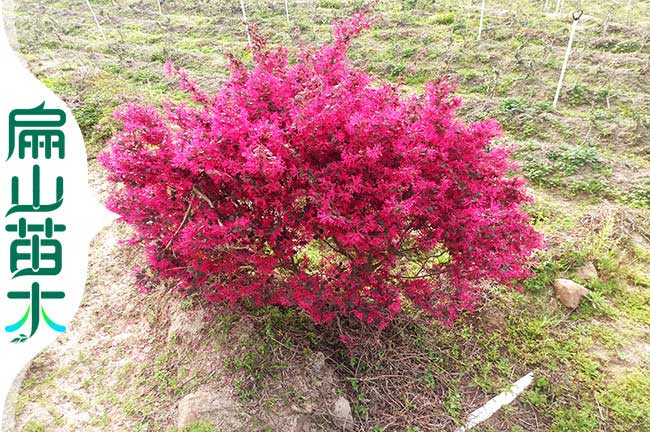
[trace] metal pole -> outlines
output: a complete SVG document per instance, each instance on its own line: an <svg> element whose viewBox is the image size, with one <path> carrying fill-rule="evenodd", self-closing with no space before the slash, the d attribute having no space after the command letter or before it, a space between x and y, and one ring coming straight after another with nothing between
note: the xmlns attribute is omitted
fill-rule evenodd
<svg viewBox="0 0 650 432"><path fill-rule="evenodd" d="M573 21L569 40L565 54L560 76L553 103L554 110L557 106L566 70L577 26L579 20L583 13L583 11L577 11L572 14Z"/></svg>
<svg viewBox="0 0 650 432"><path fill-rule="evenodd" d="M163 15L162 9L161 0L157 0L158 8L160 15Z"/></svg>
<svg viewBox="0 0 650 432"><path fill-rule="evenodd" d="M477 40L480 40L481 38L482 31L484 18L485 5L486 1L484 0L482 0L481 11L480 15L479 28L478 33Z"/></svg>

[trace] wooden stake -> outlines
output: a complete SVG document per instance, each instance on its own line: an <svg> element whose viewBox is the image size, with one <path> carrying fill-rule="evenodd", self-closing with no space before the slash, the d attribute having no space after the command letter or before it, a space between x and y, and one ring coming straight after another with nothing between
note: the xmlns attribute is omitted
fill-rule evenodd
<svg viewBox="0 0 650 432"><path fill-rule="evenodd" d="M579 20L583 13L582 11L577 11L572 14L573 21L569 40L565 54L560 76L553 103L554 110L557 106L566 70L577 26Z"/></svg>
<svg viewBox="0 0 650 432"><path fill-rule="evenodd" d="M478 33L477 40L480 40L481 38L482 31L484 18L485 5L486 1L484 0L482 0L481 11L480 15L479 28Z"/></svg>

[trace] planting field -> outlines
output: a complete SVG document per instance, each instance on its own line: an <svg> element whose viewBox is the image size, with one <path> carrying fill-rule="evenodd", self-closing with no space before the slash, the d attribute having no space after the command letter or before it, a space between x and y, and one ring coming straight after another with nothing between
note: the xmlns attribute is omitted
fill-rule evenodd
<svg viewBox="0 0 650 432"><path fill-rule="evenodd" d="M389 328L381 332L350 323L317 326L301 313L276 307L231 309L206 304L202 298L170 296L171 285L160 285L147 295L138 292L130 270L143 263L143 252L118 242L130 236L129 228L119 222L103 230L91 246L88 286L78 317L52 347L38 356L26 371L16 399L15 431L174 431L178 432L279 431L455 431L472 412L529 372L534 372L534 383L514 401L473 431L650 432L650 4L648 0L580 2L557 2L538 0L487 1L481 39L477 40L481 1L457 0L379 0L374 7L377 24L353 42L349 53L354 65L384 80L402 84L405 95L422 93L426 81L451 76L463 101L459 116L467 121L496 117L505 131L504 142L516 144L515 158L536 202L527 208L536 228L546 236L547 248L538 254L532 279L523 282L517 291L490 285L479 311L446 328L414 310L404 310ZM104 200L109 186L95 159L120 126L111 113L128 101L153 104L187 99L175 81L164 74L166 59L183 68L208 92L215 92L227 77L227 51L248 65L252 64L239 2L172 0L150 0L13 0L14 11L6 7L17 49L31 71L70 106L86 140L92 186ZM363 4L338 0L288 0L289 18L283 0L245 0L248 18L271 43L294 47L331 40L331 20L348 17ZM572 279L589 290L574 311L559 302L553 283L556 278ZM552 105L569 35L573 9L583 8L558 105ZM358 342L351 350L339 341L341 330Z"/></svg>

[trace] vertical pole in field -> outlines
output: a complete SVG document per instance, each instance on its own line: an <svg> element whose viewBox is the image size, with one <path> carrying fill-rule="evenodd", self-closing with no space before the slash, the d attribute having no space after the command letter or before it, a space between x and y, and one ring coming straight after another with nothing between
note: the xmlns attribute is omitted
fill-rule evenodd
<svg viewBox="0 0 650 432"><path fill-rule="evenodd" d="M252 43L249 30L249 25L246 13L245 5L244 0L240 0L240 4L244 22L246 27L246 31L248 43L252 48Z"/></svg>
<svg viewBox="0 0 650 432"><path fill-rule="evenodd" d="M316 22L318 11L318 0L312 0L313 11L312 12L312 32L314 36L314 39L316 39L316 34L315 30Z"/></svg>
<svg viewBox="0 0 650 432"><path fill-rule="evenodd" d="M486 0L482 0L480 16L478 33L477 40L480 40L481 38L482 31L484 18L485 6Z"/></svg>
<svg viewBox="0 0 650 432"><path fill-rule="evenodd" d="M316 29L315 31L318 8L318 1L320 0L308 0L307 3L311 6L312 10L311 15L312 13L312 35L314 40L316 40Z"/></svg>
<svg viewBox="0 0 650 432"><path fill-rule="evenodd" d="M162 14L163 16L162 6L162 2L161 0L157 0L158 9L161 16Z"/></svg>
<svg viewBox="0 0 650 432"><path fill-rule="evenodd" d="M628 0L626 10L628 16L628 20L630 19L631 15L632 4L632 0Z"/></svg>
<svg viewBox="0 0 650 432"><path fill-rule="evenodd" d="M290 20L289 13L288 0L284 0L285 10L287 25L288 29L290 26Z"/></svg>
<svg viewBox="0 0 650 432"><path fill-rule="evenodd" d="M105 35L103 29L100 24L98 19L91 5L89 0L86 0L86 3L93 17L95 23L103 37L105 38Z"/></svg>
<svg viewBox="0 0 650 432"><path fill-rule="evenodd" d="M557 106L566 70L571 51L572 45L574 38L578 22L583 13L582 11L577 11L572 14L573 21L569 40L565 54L560 76L553 103L554 110Z"/></svg>

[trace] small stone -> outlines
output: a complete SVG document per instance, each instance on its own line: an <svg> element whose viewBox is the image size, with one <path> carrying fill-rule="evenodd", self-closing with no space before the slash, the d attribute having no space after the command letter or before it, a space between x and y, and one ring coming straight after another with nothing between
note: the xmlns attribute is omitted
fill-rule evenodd
<svg viewBox="0 0 650 432"><path fill-rule="evenodd" d="M317 351L319 352L314 353L311 360L310 368L314 375L319 376L322 372L325 366L325 362L326 358L323 352Z"/></svg>
<svg viewBox="0 0 650 432"><path fill-rule="evenodd" d="M485 325L487 329L495 331L502 330L506 325L506 318L504 313L499 308L489 304L487 304L481 311Z"/></svg>
<svg viewBox="0 0 650 432"><path fill-rule="evenodd" d="M641 250L641 251L650 249L650 242L648 241L642 236L636 233L635 233L631 235L630 240L633 249L637 250Z"/></svg>
<svg viewBox="0 0 650 432"><path fill-rule="evenodd" d="M185 310L178 304L173 304L169 311L170 323L167 336L167 341L169 342L175 337L184 340L191 340L201 336L201 333L206 324L204 317L202 312L194 310Z"/></svg>
<svg viewBox="0 0 650 432"><path fill-rule="evenodd" d="M304 415L293 415L287 419L286 423L282 428L283 431L292 432L311 432L311 421L309 417Z"/></svg>
<svg viewBox="0 0 650 432"><path fill-rule="evenodd" d="M585 287L571 280L559 278L553 281L556 295L561 303L565 306L571 309L574 309L578 307L582 298L589 292Z"/></svg>
<svg viewBox="0 0 650 432"><path fill-rule="evenodd" d="M90 414L86 412L82 412L75 416L75 421L78 423L86 423L90 421L92 419L91 418Z"/></svg>
<svg viewBox="0 0 650 432"><path fill-rule="evenodd" d="M232 395L228 391L224 390L203 389L188 395L181 399L178 404L178 411L177 424L178 428L182 428L198 420L203 420L210 421L221 426L225 430L234 430L242 426L242 422L239 416L241 408Z"/></svg>
<svg viewBox="0 0 650 432"><path fill-rule="evenodd" d="M576 276L582 280L589 281L598 279L598 273L596 268L592 262L587 262L586 264L576 270Z"/></svg>
<svg viewBox="0 0 650 432"><path fill-rule="evenodd" d="M332 368L327 365L326 356L323 352L317 351L310 355L306 366L306 370L309 374L309 378L314 382L312 384L319 387L323 385L330 385L334 383L334 376Z"/></svg>
<svg viewBox="0 0 650 432"><path fill-rule="evenodd" d="M353 420L350 403L347 399L343 397L339 397L336 401L334 405L333 416L334 423L338 426L344 429L352 429L353 425Z"/></svg>

